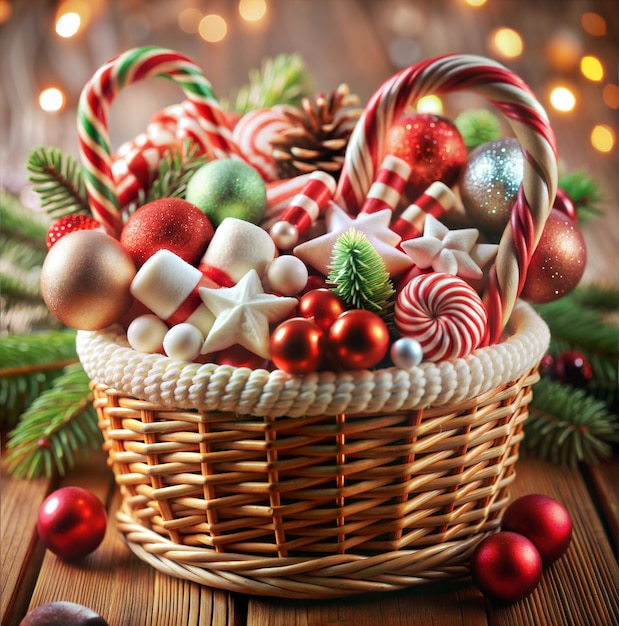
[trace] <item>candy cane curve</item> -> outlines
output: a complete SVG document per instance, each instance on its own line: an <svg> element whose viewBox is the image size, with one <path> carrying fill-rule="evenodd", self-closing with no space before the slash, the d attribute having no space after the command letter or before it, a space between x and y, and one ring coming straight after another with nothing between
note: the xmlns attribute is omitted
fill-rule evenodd
<svg viewBox="0 0 619 626"><path fill-rule="evenodd" d="M219 157L237 155L238 151L233 141L222 111L209 83L198 66L186 57L174 51L156 47L142 47L129 50L115 57L99 68L85 86L79 100L77 118L79 150L83 168L85 184L93 216L101 222L108 233L117 237L122 227L122 218L112 172L112 160L107 122L107 113L116 94L125 86L149 77L169 78L179 84L200 118L202 128L208 138L210 156Z"/></svg>
<svg viewBox="0 0 619 626"><path fill-rule="evenodd" d="M423 96L431 94L439 95L460 90L471 91L483 96L505 116L521 146L524 158L523 182L512 212L510 221L501 239L497 256L484 297L489 316L489 325L485 343L497 343L525 281L528 264L538 242L555 197L557 184L557 155L555 139L545 111L526 84L515 74L495 61L480 56L456 54L430 59L404 69L386 81L370 100L352 134L335 196L336 201L353 215L359 211L383 157L386 132L398 116Z"/></svg>

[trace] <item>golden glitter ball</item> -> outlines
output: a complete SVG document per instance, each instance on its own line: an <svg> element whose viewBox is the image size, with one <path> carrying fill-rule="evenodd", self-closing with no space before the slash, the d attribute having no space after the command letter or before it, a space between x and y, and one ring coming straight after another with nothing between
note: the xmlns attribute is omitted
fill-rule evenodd
<svg viewBox="0 0 619 626"><path fill-rule="evenodd" d="M116 239L100 231L84 230L69 233L57 241L50 249L43 264L41 274L41 293L50 312L62 323L75 329L88 330L100 330L119 320L129 309L133 300L129 289L136 272L132 258Z"/></svg>

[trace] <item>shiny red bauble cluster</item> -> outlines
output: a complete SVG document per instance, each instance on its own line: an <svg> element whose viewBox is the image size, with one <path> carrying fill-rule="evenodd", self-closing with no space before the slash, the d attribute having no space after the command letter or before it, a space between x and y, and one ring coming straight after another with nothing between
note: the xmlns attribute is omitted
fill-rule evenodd
<svg viewBox="0 0 619 626"><path fill-rule="evenodd" d="M345 304L336 293L328 289L322 288L309 291L301 297L298 305L299 317L291 318L279 324L272 334L270 344L271 358L276 367L289 373L301 375L317 371L323 366L333 369L363 369L373 367L386 356L389 346L389 332L383 320L375 313L362 309L346 310Z"/></svg>
<svg viewBox="0 0 619 626"><path fill-rule="evenodd" d="M570 518L564 506L552 498L539 494L530 494L516 500L507 507L502 520L501 531L486 538L479 543L471 558L471 574L475 584L481 592L500 601L508 603L516 602L525 598L537 587L542 575L543 567L551 564L565 553L571 540L572 526Z"/></svg>

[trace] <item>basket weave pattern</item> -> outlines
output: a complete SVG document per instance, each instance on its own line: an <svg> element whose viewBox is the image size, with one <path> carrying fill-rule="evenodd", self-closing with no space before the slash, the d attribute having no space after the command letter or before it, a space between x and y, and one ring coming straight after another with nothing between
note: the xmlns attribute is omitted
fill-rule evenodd
<svg viewBox="0 0 619 626"><path fill-rule="evenodd" d="M446 406L385 412L321 414L296 417L253 416L237 412L180 409L133 397L108 385L111 381L91 383L110 464L124 496L119 525L135 553L165 573L236 591L288 597L329 597L374 590L387 590L467 574L466 562L479 539L497 528L508 498L532 387L538 378L536 367L523 363L528 369L471 398ZM502 345L477 350L474 359L490 351L506 352L505 345L518 341L530 349L530 361L537 365L548 341L544 323L522 302L515 309L513 334Z"/></svg>

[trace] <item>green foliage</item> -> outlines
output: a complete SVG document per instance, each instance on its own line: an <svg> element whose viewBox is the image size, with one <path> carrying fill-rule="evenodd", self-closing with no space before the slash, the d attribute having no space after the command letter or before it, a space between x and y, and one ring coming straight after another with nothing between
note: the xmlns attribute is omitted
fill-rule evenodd
<svg viewBox="0 0 619 626"><path fill-rule="evenodd" d="M393 314L394 298L395 291L388 272L382 259L364 233L352 228L338 237L332 252L330 267L326 282L350 307L370 310L380 316L390 325Z"/></svg>
<svg viewBox="0 0 619 626"><path fill-rule="evenodd" d="M574 389L567 385L544 377L533 387L533 399L529 407L530 414L525 424L525 449L532 451L538 457L566 466L574 466L579 462L593 463L612 454L612 443L619 441L619 418L609 412L605 403L589 396L584 389Z"/></svg>
<svg viewBox="0 0 619 626"><path fill-rule="evenodd" d="M50 388L66 366L77 361L75 346L75 333L71 331L49 331L24 335L9 335L0 338L0 426L13 426L17 421L21 413L46 389Z"/></svg>
<svg viewBox="0 0 619 626"><path fill-rule="evenodd" d="M461 112L455 119L454 123L460 134L468 150L472 150L478 146L487 142L499 139L502 135L500 121L491 111L484 109L472 109Z"/></svg>
<svg viewBox="0 0 619 626"><path fill-rule="evenodd" d="M91 214L88 202L82 173L77 161L72 156L64 154L56 148L39 147L32 150L27 163L27 167L34 190L39 194L42 206L57 219L68 214L77 213Z"/></svg>
<svg viewBox="0 0 619 626"><path fill-rule="evenodd" d="M280 105L300 106L302 99L310 93L311 79L301 55L297 54L281 54L272 59L265 59L260 70L255 69L249 72L249 84L245 85L234 94L229 103L221 103L226 107L242 115L252 110Z"/></svg>
<svg viewBox="0 0 619 626"><path fill-rule="evenodd" d="M96 414L91 404L92 398L88 377L78 363L65 368L61 376L56 379L54 386L39 395L22 416L16 428L9 434L8 453L6 460L8 471L19 477L34 478L45 475L49 476L55 471L62 475L75 464L76 455L85 453L90 449L96 449L101 445L102 436L97 426Z"/></svg>
<svg viewBox="0 0 619 626"><path fill-rule="evenodd" d="M604 214L599 205L604 199L599 183L585 172L581 171L577 171L559 176L558 186L567 194L574 204L577 212L579 223L585 223L595 217Z"/></svg>

